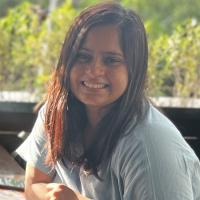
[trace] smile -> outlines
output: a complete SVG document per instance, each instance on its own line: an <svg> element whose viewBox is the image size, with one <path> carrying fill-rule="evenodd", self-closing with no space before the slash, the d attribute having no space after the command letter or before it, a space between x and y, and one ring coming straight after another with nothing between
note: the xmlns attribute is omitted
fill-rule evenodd
<svg viewBox="0 0 200 200"><path fill-rule="evenodd" d="M85 87L93 89L102 89L107 87L108 85L109 84L101 83L95 83L97 84L86 82L88 81L82 81L82 83Z"/></svg>

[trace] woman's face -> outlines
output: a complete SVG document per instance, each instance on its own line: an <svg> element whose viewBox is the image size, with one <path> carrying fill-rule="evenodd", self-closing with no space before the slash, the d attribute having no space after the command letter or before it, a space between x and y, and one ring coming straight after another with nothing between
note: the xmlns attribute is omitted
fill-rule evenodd
<svg viewBox="0 0 200 200"><path fill-rule="evenodd" d="M91 107L104 108L108 106L117 100L125 91L127 87L128 83L128 72L123 53L120 47L119 36L117 29L114 25L108 25L106 26L98 26L93 28L89 31L85 40L79 52L75 63L71 70L70 75L70 84L71 90L77 99L83 103L87 107Z"/></svg>

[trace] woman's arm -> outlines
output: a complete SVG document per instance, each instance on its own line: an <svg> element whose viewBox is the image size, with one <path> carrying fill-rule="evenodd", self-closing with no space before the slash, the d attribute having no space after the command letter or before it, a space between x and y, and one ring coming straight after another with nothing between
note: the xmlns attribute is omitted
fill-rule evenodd
<svg viewBox="0 0 200 200"><path fill-rule="evenodd" d="M28 163L27 163L26 167L25 180L25 191L26 199L29 200L45 200L45 196L47 192L46 185L51 182L51 177L34 167Z"/></svg>
<svg viewBox="0 0 200 200"><path fill-rule="evenodd" d="M60 200L88 200L88 199L79 194L74 192L66 186L63 184L55 183L51 183L52 180L51 177L36 168L31 165L27 163L26 169L25 182L25 195L27 200L49 200L53 199Z"/></svg>

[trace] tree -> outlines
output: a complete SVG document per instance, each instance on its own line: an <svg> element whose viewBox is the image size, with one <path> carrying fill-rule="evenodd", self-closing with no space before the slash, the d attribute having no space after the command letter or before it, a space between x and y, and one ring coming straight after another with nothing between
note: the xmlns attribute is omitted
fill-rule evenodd
<svg viewBox="0 0 200 200"><path fill-rule="evenodd" d="M149 34L151 38L156 38L163 34L171 34L176 26L176 25L181 23L189 18L195 18L200 20L200 14L199 10L200 6L200 1L198 0L180 0L176 1L172 0L149 0L151 1L143 0L120 0L121 3L127 7L135 10L143 17L146 23L146 21L150 21L151 25L151 27L149 30Z"/></svg>
<svg viewBox="0 0 200 200"><path fill-rule="evenodd" d="M34 43L30 42L33 38L37 37L38 31L38 20L37 15L33 13L31 9L30 4L25 3L14 9L9 11L8 15L0 20L0 31L3 38L1 44L0 53L1 57L0 70L2 75L0 81L1 89L4 89L5 83L9 89L31 88L31 82L33 82L33 73L36 73L37 70L30 60L34 58L34 53L31 49Z"/></svg>
<svg viewBox="0 0 200 200"><path fill-rule="evenodd" d="M0 19L0 33L1 37L0 44L0 82L1 90L26 90L43 94L45 85L49 79L51 72L57 64L60 50L65 34L74 18L80 11L80 7L74 7L74 1L66 1L51 13L47 13L39 7L29 3L23 3L8 12L6 16ZM148 33L149 45L148 93L152 96L165 96L200 97L200 91L199 87L200 83L200 25L198 21L192 18L176 26L171 34L169 32L152 36L152 30L155 31L157 27L154 20L149 19L144 22ZM128 7L128 3L133 2L139 7L144 4L144 0L132 0L123 1ZM85 6L92 2L89 0L84 0L80 5ZM48 26L50 20L51 27ZM156 0L157 4L160 1ZM164 0L164 5L167 4Z"/></svg>
<svg viewBox="0 0 200 200"><path fill-rule="evenodd" d="M8 15L0 20L0 31L2 38L0 42L0 59L1 57L0 70L1 74L0 79L1 90L7 89L8 90L20 90L37 91L35 90L43 91L44 87L43 86L48 79L50 73L55 66L57 61L60 48L66 31L71 21L76 14L75 10L70 2L66 2L60 7L51 13L45 21L41 21L35 6L29 3L24 3L9 11ZM52 28L49 30L48 24L48 20L51 20Z"/></svg>
<svg viewBox="0 0 200 200"><path fill-rule="evenodd" d="M200 87L199 89L200 81L200 25L196 19L190 19L181 24L177 26L173 34L170 36L163 35L158 39L154 41L150 42L149 74L149 93L153 96L165 95L166 96L191 97L200 97Z"/></svg>

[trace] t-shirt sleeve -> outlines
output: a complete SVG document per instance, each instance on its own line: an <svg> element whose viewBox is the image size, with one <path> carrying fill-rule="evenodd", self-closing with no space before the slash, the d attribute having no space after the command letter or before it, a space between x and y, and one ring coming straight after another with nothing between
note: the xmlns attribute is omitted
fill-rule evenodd
<svg viewBox="0 0 200 200"><path fill-rule="evenodd" d="M128 139L126 144L123 144L120 151L123 152L118 158L121 160L120 169L118 169L120 175L123 181L123 200L167 200L171 199L178 200L196 200L200 199L200 178L199 174L200 170L200 164L198 159L192 150L175 129L168 129L164 130L150 127L146 132L146 137L142 138L135 138L136 141L131 143L131 137ZM171 138L164 137L168 134L167 133L157 134L161 131L170 131L176 135Z"/></svg>
<svg viewBox="0 0 200 200"><path fill-rule="evenodd" d="M39 110L38 115L36 121L32 130L30 134L22 144L17 148L16 153L21 157L28 163L32 165L41 171L49 175L51 175L53 171L53 169L49 167L49 166L45 164L45 159L47 152L46 145L45 147L46 137L44 131L44 114L45 106L44 106Z"/></svg>

